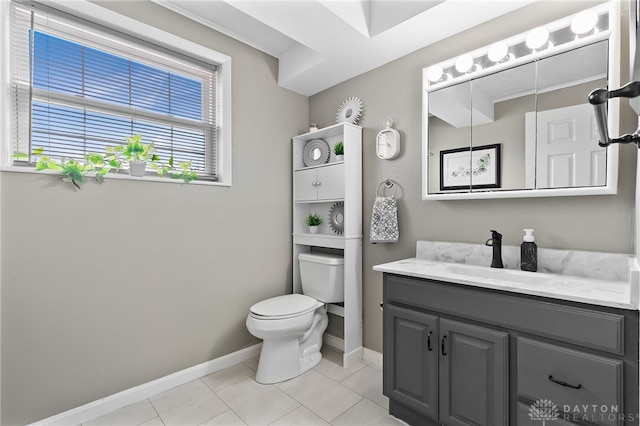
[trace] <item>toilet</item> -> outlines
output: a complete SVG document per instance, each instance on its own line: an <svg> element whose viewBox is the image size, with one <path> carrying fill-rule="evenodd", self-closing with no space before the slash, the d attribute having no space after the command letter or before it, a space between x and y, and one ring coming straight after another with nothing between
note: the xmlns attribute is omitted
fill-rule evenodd
<svg viewBox="0 0 640 426"><path fill-rule="evenodd" d="M301 253L298 258L303 294L291 294L270 298L257 303L252 306L246 321L247 330L254 336L263 340L260 357L255 379L259 383L268 384L281 382L297 376L317 365L321 360L322 337L328 323L326 303L335 303L344 301L344 260L342 256L322 253Z"/></svg>

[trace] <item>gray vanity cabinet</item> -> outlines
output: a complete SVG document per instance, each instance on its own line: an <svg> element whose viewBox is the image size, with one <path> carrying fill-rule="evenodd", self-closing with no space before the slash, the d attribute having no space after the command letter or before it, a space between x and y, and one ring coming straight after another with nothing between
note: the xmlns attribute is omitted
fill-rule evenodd
<svg viewBox="0 0 640 426"><path fill-rule="evenodd" d="M546 424L568 426L582 424L609 426L639 425L638 312L634 311L531 296L425 279L385 273L383 284L384 327L383 336L383 392L389 399L389 413L413 425L452 425L521 426Z"/></svg>
<svg viewBox="0 0 640 426"><path fill-rule="evenodd" d="M508 422L507 412L508 390L507 380L508 374L508 337L507 333L476 326L389 304L385 306L384 320L385 326L384 359L384 394L431 419L439 419L440 424L451 425L506 426Z"/></svg>
<svg viewBox="0 0 640 426"><path fill-rule="evenodd" d="M508 426L508 334L503 332L456 321L440 318L440 387L439 420L446 425Z"/></svg>
<svg viewBox="0 0 640 426"><path fill-rule="evenodd" d="M438 410L438 344L439 340L438 325L438 320L436 316L392 305L387 305L384 311L384 372L383 383L385 395L406 405L414 410L431 418L437 418Z"/></svg>

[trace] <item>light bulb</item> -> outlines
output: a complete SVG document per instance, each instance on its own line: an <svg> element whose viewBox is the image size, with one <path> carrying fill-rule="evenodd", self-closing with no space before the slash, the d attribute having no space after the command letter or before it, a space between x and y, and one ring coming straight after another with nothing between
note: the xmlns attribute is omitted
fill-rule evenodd
<svg viewBox="0 0 640 426"><path fill-rule="evenodd" d="M594 30L598 20L598 16L596 12L592 10L586 10L579 13L572 19L571 26L571 30L578 36L584 36L590 34Z"/></svg>
<svg viewBox="0 0 640 426"><path fill-rule="evenodd" d="M530 31L526 37L526 46L533 50L536 50L547 47L549 38L549 31L542 27L538 27Z"/></svg>
<svg viewBox="0 0 640 426"><path fill-rule="evenodd" d="M478 69L478 67L474 65L473 58L467 54L463 54L457 58L455 65L455 69L460 73L464 74Z"/></svg>
<svg viewBox="0 0 640 426"><path fill-rule="evenodd" d="M442 67L438 65L432 65L427 71L427 77L430 82L435 83L439 81L443 78L444 73Z"/></svg>
<svg viewBox="0 0 640 426"><path fill-rule="evenodd" d="M503 42L496 42L489 47L488 54L488 58L493 62L497 63L505 61L510 59L510 56L508 52L508 46Z"/></svg>

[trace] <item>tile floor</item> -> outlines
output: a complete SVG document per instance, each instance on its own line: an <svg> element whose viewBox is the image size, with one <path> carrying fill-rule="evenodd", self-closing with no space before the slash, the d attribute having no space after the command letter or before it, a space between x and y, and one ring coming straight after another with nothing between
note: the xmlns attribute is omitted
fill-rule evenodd
<svg viewBox="0 0 640 426"><path fill-rule="evenodd" d="M294 426L313 425L401 425L405 424L388 414L388 400L382 393L382 371L377 367L360 362L345 370L338 364L341 354L323 347L323 360L313 369L293 379L273 385L261 385L254 381L257 359L235 365L202 378L182 385L83 424L84 425L126 426L143 425L147 426L166 425L186 426L207 425L290 425Z"/></svg>

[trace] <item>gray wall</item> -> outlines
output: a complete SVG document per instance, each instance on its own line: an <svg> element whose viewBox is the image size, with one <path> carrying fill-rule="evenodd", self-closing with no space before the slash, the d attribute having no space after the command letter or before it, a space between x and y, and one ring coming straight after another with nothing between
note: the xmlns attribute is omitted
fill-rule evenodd
<svg viewBox="0 0 640 426"><path fill-rule="evenodd" d="M249 307L259 300L291 291L291 136L308 128L308 98L278 87L276 59L148 2L111 2L108 7L126 10L126 14L233 57L233 188L112 180L100 185L88 181L80 192L54 177L37 174L3 172L1 178L2 310L2 423L10 426L35 421L260 342L246 331L245 320Z"/></svg>
<svg viewBox="0 0 640 426"><path fill-rule="evenodd" d="M421 70L425 67L478 48L591 6L595 2L556 2L546 1L528 7L428 47L315 95L309 99L310 121L322 126L334 123L336 107L349 96L361 97L365 106L361 124L364 128L363 151L363 223L364 233L363 264L364 346L376 351L382 351L382 315L379 306L382 296L382 274L371 270L377 264L414 256L416 240L429 240L482 243L488 238L490 228L503 232L505 244L514 245L520 244L524 228L535 228L539 247L632 253L634 241L634 206L636 147L621 146L619 186L618 195L604 196L495 200L451 201L421 201ZM396 244L374 245L368 244L371 211L377 185L387 177L398 183L400 241ZM402 136L402 151L399 157L389 162L376 158L374 142L377 132L382 129L385 117L392 117ZM635 130L635 119L624 101L621 131L628 132ZM626 83L628 65L624 64L622 79ZM623 35L623 52L627 52L626 35ZM626 12L623 17L626 26Z"/></svg>
<svg viewBox="0 0 640 426"><path fill-rule="evenodd" d="M636 147L622 146L619 195L611 196L511 200L421 201L421 68L587 7L589 3L543 2L420 51L307 99L277 87L277 60L148 2L135 2L107 2L107 6L233 57L233 188L224 188L109 180L103 186L88 182L80 193L49 176L5 172L1 173L2 283L1 311L2 425L13 425L33 421L257 343L243 325L249 306L256 301L291 290L291 167L290 138L314 122L322 126L334 124L336 107L349 96L358 96L365 102L364 125L364 319L365 347L382 351L381 275L370 270L375 264L413 256L418 239L471 242L485 242L489 229L498 228L505 236L505 244L519 244L523 227L535 227L539 246L632 253ZM400 242L392 245L368 245L371 208L378 183L388 177L399 182ZM398 159L386 162L375 157L374 138L388 115L394 119L403 137L403 151ZM635 129L635 119L627 110L621 126L626 133Z"/></svg>

